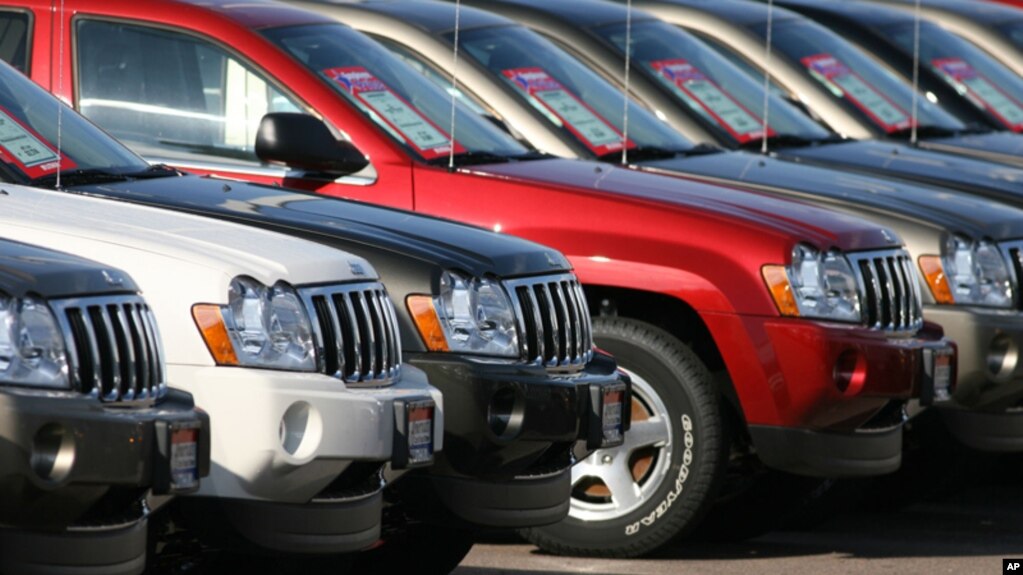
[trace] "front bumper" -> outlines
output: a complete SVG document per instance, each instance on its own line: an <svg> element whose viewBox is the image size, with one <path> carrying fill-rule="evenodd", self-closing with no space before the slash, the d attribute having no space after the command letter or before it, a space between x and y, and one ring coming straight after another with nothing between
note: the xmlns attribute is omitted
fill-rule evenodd
<svg viewBox="0 0 1023 575"><path fill-rule="evenodd" d="M942 418L950 432L961 442L975 449L1004 452L1023 451L1023 413L1020 409L1023 402L1023 320L1017 310L998 310L970 307L933 305L925 307L924 313L928 320L940 323L948 336L956 341L958 348L958 383L953 402L942 405Z"/></svg>
<svg viewBox="0 0 1023 575"><path fill-rule="evenodd" d="M394 461L397 415L405 404L433 401L433 450L443 449L444 409L440 392L429 385L423 371L404 363L400 379L388 388L347 388L340 380L320 374L224 367L168 366L172 377L193 382L196 402L217 422L213 430L212 471L195 496L181 499L180 506L192 524L216 517L226 519L228 527L257 545L282 551L308 553L340 553L366 548L379 538L382 501L380 474L385 464Z"/></svg>
<svg viewBox="0 0 1023 575"><path fill-rule="evenodd" d="M935 396L934 381L929 358L941 353L954 353L955 345L942 337L941 327L928 322L914 337L898 337L860 326L795 319L715 314L705 314L715 336L735 344L720 348L758 454L767 466L795 473L817 476L872 475L896 470L900 462L901 443L895 435L895 428L901 429L901 410L891 408L910 399ZM842 365L856 365L855 377L845 377L851 372Z"/></svg>
<svg viewBox="0 0 1023 575"><path fill-rule="evenodd" d="M140 495L150 488L157 494L173 492L167 471L165 439L159 436L168 424L198 424L197 471L200 477L208 475L210 464L210 422L208 414L195 409L190 395L172 388L158 406L147 408L127 408L105 407L98 400L75 395L56 396L35 390L0 388L0 494L0 523L10 526L44 529L59 529L75 522L110 490L120 488L139 491Z"/></svg>
<svg viewBox="0 0 1023 575"><path fill-rule="evenodd" d="M580 373L566 376L550 375L544 368L513 363L479 361L452 354L413 354L407 359L428 374L432 383L442 390L448 407L445 431L445 448L433 467L405 475L395 486L404 504L418 517L432 521L464 522L495 527L520 527L557 522L566 516L570 494L569 467L572 463L571 452L577 441L592 450L606 442L597 405L604 390L623 389L622 428L628 428L629 382L627 376L617 371L613 358L599 351Z"/></svg>
<svg viewBox="0 0 1023 575"><path fill-rule="evenodd" d="M146 408L106 407L97 400L79 395L0 387L0 503L0 572L8 573L127 574L141 572L145 565L146 523L141 501L147 492L158 494L186 492L195 488L176 489L170 481L170 431L178 426L196 430L195 476L204 477L210 472L210 418L195 407L189 394L172 388L157 406Z"/></svg>

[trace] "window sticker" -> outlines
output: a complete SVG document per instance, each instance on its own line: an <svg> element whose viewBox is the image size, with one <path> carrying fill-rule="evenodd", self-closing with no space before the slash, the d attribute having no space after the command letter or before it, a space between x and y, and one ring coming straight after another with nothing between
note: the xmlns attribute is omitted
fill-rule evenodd
<svg viewBox="0 0 1023 575"><path fill-rule="evenodd" d="M685 99L696 103L723 128L741 143L763 138L764 133L762 120L723 91L709 78L685 59L678 58L654 61L649 64L660 76ZM776 134L769 126L767 131L768 137Z"/></svg>
<svg viewBox="0 0 1023 575"><path fill-rule="evenodd" d="M426 159L431 159L448 155L451 151L451 139L447 133L423 115L418 110L363 67L359 66L327 68L321 72L332 80L376 113L385 123L402 137ZM455 154L466 152L465 148L455 141L454 150Z"/></svg>
<svg viewBox="0 0 1023 575"><path fill-rule="evenodd" d="M541 68L537 67L522 68L508 69L502 72L518 88L534 99L564 123L565 127L590 150L599 156L622 149L623 135L606 120ZM636 144L627 140L626 144L631 150Z"/></svg>
<svg viewBox="0 0 1023 575"><path fill-rule="evenodd" d="M818 81L844 94L844 97L859 109L865 113L888 133L911 127L911 119L906 112L871 86L838 59L828 54L818 54L802 58L801 61Z"/></svg>
<svg viewBox="0 0 1023 575"><path fill-rule="evenodd" d="M58 155L54 147L50 146L39 134L16 119L5 110L0 107L0 160L13 165L30 178L36 178L54 173L59 169L70 169L76 167L75 163L66 156L62 154L58 163Z"/></svg>
<svg viewBox="0 0 1023 575"><path fill-rule="evenodd" d="M1023 107L1018 100L1010 96L987 79L968 63L961 59L952 57L935 59L931 62L934 69L958 89L965 91L967 96L994 115L1011 130L1017 132L1023 131Z"/></svg>

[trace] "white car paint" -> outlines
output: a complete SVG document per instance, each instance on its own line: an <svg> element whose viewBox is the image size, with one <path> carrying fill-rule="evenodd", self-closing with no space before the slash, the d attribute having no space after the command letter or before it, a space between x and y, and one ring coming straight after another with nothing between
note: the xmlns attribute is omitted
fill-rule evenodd
<svg viewBox="0 0 1023 575"><path fill-rule="evenodd" d="M216 366L193 320L190 309L197 303L226 304L230 280L243 274L270 286L282 280L294 286L377 280L375 269L362 258L313 242L242 225L117 201L2 183L0 195L0 235L89 258L125 270L139 284L157 319L163 338L170 385L193 393L196 405L210 413L212 432L212 474L203 480L199 495L296 503L306 502L339 475L353 459L382 461L391 458L395 399L430 396L435 402L434 448L442 449L443 414L441 393L429 385L423 372L405 363L399 381L386 388L350 389L340 380L323 374ZM280 423L287 409L305 403L312 414L307 437L293 455L282 449ZM352 268L361 267L365 275L354 275Z"/></svg>

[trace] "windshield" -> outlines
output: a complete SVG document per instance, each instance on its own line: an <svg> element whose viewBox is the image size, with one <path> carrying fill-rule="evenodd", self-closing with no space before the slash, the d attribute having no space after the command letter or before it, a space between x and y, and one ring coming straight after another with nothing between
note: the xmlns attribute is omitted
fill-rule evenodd
<svg viewBox="0 0 1023 575"><path fill-rule="evenodd" d="M977 108L994 116L1005 128L1018 132L1023 131L1023 79L967 41L930 22L920 22L919 50L921 66L928 67ZM911 23L886 28L886 36L906 54L913 55L914 28Z"/></svg>
<svg viewBox="0 0 1023 575"><path fill-rule="evenodd" d="M886 133L902 132L911 126L912 89L891 72L876 63L854 46L830 31L811 21L795 19L775 22L772 38L774 51L790 58L794 64L823 86L850 111ZM955 118L924 98L918 98L918 126L935 127L950 130L962 130L966 127ZM750 28L763 39L766 35L766 26L758 23Z"/></svg>
<svg viewBox="0 0 1023 575"><path fill-rule="evenodd" d="M762 112L764 97L763 86L738 69L704 43L678 28L660 21L646 21L633 24L631 34L633 67L666 86L690 112L723 129L738 143L761 139L763 130ZM782 98L771 94L769 106L769 135L782 134L817 140L829 138L831 134ZM614 24L595 29L596 33L616 48L624 56L627 32L625 24Z"/></svg>
<svg viewBox="0 0 1023 575"><path fill-rule="evenodd" d="M426 160L447 157L450 151L451 101L450 95L374 41L344 25L324 24L263 30L262 34L326 81L349 101L385 130L395 139ZM507 157L523 156L529 153L528 149L460 103L456 107L454 150L455 154L478 153Z"/></svg>
<svg viewBox="0 0 1023 575"><path fill-rule="evenodd" d="M622 150L624 109L622 92L551 42L524 27L516 26L504 26L460 31L460 51L506 83L523 99L538 110L554 126L576 140L597 157ZM693 144L672 130L669 126L631 101L628 105L628 146L681 152L691 149Z"/></svg>
<svg viewBox="0 0 1023 575"><path fill-rule="evenodd" d="M5 63L0 63L0 166L0 176L6 181L22 183L55 175L58 171L87 170L122 173L134 173L146 170L150 165L66 106L61 112L60 149L58 156L58 111L62 105L57 99Z"/></svg>

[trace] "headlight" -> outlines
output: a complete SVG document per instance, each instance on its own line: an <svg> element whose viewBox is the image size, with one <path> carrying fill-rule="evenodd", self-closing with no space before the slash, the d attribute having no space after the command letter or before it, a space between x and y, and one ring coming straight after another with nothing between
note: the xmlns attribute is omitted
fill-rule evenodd
<svg viewBox="0 0 1023 575"><path fill-rule="evenodd" d="M762 268L762 274L780 313L787 316L807 317L850 322L862 322L862 317L857 282L851 266L845 256L835 250L823 254L812 247L801 244L794 247L791 266L767 265Z"/></svg>
<svg viewBox="0 0 1023 575"><path fill-rule="evenodd" d="M217 364L315 372L317 365L310 318L296 291L284 282L279 282L270 288L248 277L237 277L230 283L227 306L200 304L193 307L193 316Z"/></svg>
<svg viewBox="0 0 1023 575"><path fill-rule="evenodd" d="M449 351L506 357L518 357L519 351L516 321L511 302L500 283L484 278L474 278L451 272L445 272L441 277L439 294L434 297L419 295L409 296L406 303L428 348L432 351Z"/></svg>
<svg viewBox="0 0 1023 575"><path fill-rule="evenodd" d="M45 303L33 298L17 299L0 296L0 383L5 383L28 386L65 389L69 388L68 367L63 337L52 313Z"/></svg>
<svg viewBox="0 0 1023 575"><path fill-rule="evenodd" d="M936 303L947 304L974 305L1006 308L1014 306L1014 286L1010 271L997 246L989 242L975 242L961 238L949 238L943 247L941 256L921 256L918 262Z"/></svg>

